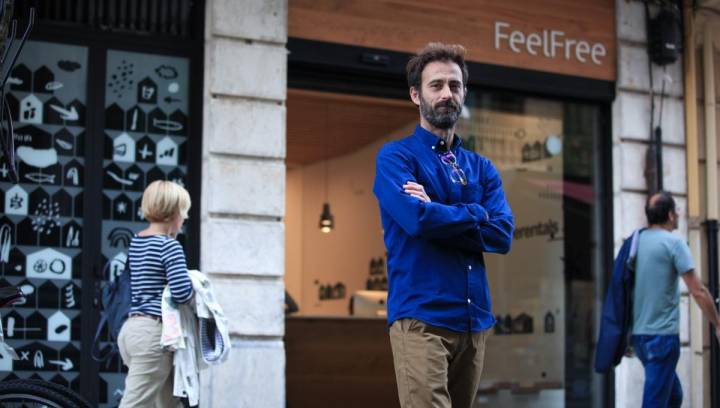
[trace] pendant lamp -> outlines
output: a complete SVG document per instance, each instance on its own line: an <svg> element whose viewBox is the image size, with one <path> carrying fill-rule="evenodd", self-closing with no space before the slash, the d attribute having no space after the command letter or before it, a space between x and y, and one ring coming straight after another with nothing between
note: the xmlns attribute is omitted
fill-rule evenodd
<svg viewBox="0 0 720 408"><path fill-rule="evenodd" d="M328 169L327 158L325 164L325 200L320 218L319 225L321 232L326 233L330 233L334 227L334 218L330 210L330 205L328 201Z"/></svg>
<svg viewBox="0 0 720 408"><path fill-rule="evenodd" d="M334 226L334 218L330 210L330 204L326 202L323 205L323 209L320 217L319 228L323 233L327 233L331 232Z"/></svg>

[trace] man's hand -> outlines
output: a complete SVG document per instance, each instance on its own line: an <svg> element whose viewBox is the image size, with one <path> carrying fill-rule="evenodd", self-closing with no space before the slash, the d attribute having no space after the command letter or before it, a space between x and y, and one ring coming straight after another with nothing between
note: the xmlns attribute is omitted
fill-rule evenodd
<svg viewBox="0 0 720 408"><path fill-rule="evenodd" d="M424 202L431 202L429 197L426 193L423 186L417 183L410 181L403 185L404 192L408 194L419 199Z"/></svg>

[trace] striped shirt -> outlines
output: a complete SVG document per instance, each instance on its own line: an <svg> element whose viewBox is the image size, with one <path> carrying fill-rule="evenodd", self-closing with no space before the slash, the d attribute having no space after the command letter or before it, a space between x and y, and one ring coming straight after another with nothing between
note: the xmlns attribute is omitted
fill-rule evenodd
<svg viewBox="0 0 720 408"><path fill-rule="evenodd" d="M129 248L129 254L131 285L131 313L136 312L161 317L161 300L163 291L166 285L169 285L173 300L177 303L187 303L193 297L193 287L187 269L186 261L182 246L176 240L163 235L140 236L136 235L132 238Z"/></svg>

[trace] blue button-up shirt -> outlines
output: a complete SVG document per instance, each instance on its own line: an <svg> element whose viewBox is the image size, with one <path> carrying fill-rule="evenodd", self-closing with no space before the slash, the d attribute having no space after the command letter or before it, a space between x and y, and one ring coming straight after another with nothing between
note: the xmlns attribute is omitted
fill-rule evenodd
<svg viewBox="0 0 720 408"><path fill-rule="evenodd" d="M491 327L495 324L483 256L483 252L506 253L510 250L514 225L512 213L505 196L499 174L488 159L461 147L460 137L455 137L452 150L469 183L464 186L451 180L452 167L441 161L439 153L446 148L442 139L418 125L412 135L385 145L377 156L374 192L379 202L388 259L389 292L388 297L388 325L401 318L413 318L428 324L460 332L479 332ZM410 180L423 186L432 202L424 202L404 192L403 185Z"/></svg>

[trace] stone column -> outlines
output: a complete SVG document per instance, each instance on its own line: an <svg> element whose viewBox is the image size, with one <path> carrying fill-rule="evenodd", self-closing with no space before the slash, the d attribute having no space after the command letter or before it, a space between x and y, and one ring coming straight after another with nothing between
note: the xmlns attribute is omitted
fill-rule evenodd
<svg viewBox="0 0 720 408"><path fill-rule="evenodd" d="M287 85L287 0L207 0L205 44L204 111L202 165L201 240L201 269L211 277L217 296L229 319L233 347L230 361L212 369L203 377L203 407L285 407L285 354L283 342L284 328L284 225L286 101Z"/></svg>
<svg viewBox="0 0 720 408"><path fill-rule="evenodd" d="M614 241L616 254L625 238L635 229L647 224L644 209L647 192L644 176L645 155L650 142L650 92L645 15L643 2L638 1L616 0L617 17L618 65L617 95L612 107L613 119L613 157ZM664 69L653 64L652 70L655 99L655 125L658 125L662 84L665 79L665 96L663 104L661 127L663 140L663 173L664 189L673 193L680 210L680 224L678 233L684 237L688 236L687 213L687 188L684 123L682 57ZM644 371L637 357L625 358L616 370L615 388L617 408L641 406ZM684 283L680 281L682 293L680 306L681 310L680 325L681 355L677 370L685 392L684 406L689 406L691 388L689 334L689 297Z"/></svg>

